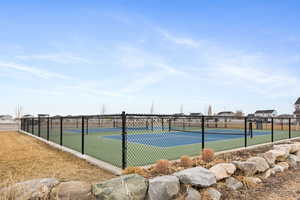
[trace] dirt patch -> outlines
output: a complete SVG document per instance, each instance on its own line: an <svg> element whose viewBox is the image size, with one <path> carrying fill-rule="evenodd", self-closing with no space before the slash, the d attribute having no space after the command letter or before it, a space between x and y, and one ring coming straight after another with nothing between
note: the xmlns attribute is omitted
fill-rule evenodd
<svg viewBox="0 0 300 200"><path fill-rule="evenodd" d="M95 166L68 153L57 150L42 142L28 136L15 132L0 132L0 139L1 143L0 148L0 188L6 185L26 180L38 178L44 178L53 177L58 179L61 181L68 181L73 180L84 181L92 183L103 181L115 177L114 175Z"/></svg>
<svg viewBox="0 0 300 200"><path fill-rule="evenodd" d="M300 170L289 170L282 173L279 173L275 176L271 177L266 180L264 180L262 184L258 185L255 187L248 188L238 191L233 191L228 189L222 184L218 184L218 188L222 193L223 196L222 199L241 200L249 200L253 199L260 200L300 200Z"/></svg>

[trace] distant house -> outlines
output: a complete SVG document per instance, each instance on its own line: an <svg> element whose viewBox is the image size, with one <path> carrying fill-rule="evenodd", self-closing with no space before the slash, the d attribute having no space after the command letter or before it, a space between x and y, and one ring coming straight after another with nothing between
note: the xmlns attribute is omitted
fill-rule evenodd
<svg viewBox="0 0 300 200"><path fill-rule="evenodd" d="M258 110L254 113L255 117L276 117L277 115L277 111L275 110Z"/></svg>
<svg viewBox="0 0 300 200"><path fill-rule="evenodd" d="M283 114L276 116L279 118L288 119L289 118L293 118L294 116L295 115L287 114Z"/></svg>
<svg viewBox="0 0 300 200"><path fill-rule="evenodd" d="M295 117L300 118L300 98L298 98L294 105L295 106L295 110L293 114L294 114Z"/></svg>
<svg viewBox="0 0 300 200"><path fill-rule="evenodd" d="M0 115L0 120L4 121L8 121L13 120L13 117L10 115Z"/></svg>
<svg viewBox="0 0 300 200"><path fill-rule="evenodd" d="M222 111L224 112L220 112L216 115L221 116L229 116L227 117L235 116L235 113L231 111Z"/></svg>
<svg viewBox="0 0 300 200"><path fill-rule="evenodd" d="M190 116L202 116L204 114L200 113L190 113Z"/></svg>
<svg viewBox="0 0 300 200"><path fill-rule="evenodd" d="M25 114L27 115L23 115L23 118L33 118L34 116L30 114Z"/></svg>
<svg viewBox="0 0 300 200"><path fill-rule="evenodd" d="M184 113L176 113L173 115L178 116L184 116Z"/></svg>

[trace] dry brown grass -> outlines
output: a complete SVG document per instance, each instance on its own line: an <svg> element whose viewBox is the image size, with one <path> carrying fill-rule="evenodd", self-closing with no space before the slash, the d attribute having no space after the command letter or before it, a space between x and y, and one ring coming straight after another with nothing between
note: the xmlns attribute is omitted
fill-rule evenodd
<svg viewBox="0 0 300 200"><path fill-rule="evenodd" d="M39 178L46 178L51 177L56 178L62 181L76 180L80 181L84 181L92 183L109 179L115 177L112 174L88 163L68 153L57 150L31 137L15 132L0 132L0 139L1 143L0 148L0 188L10 184L22 181Z"/></svg>
<svg viewBox="0 0 300 200"><path fill-rule="evenodd" d="M211 162L214 158L214 151L213 149L205 148L207 149L203 149L202 153L201 151L202 160L205 162Z"/></svg>

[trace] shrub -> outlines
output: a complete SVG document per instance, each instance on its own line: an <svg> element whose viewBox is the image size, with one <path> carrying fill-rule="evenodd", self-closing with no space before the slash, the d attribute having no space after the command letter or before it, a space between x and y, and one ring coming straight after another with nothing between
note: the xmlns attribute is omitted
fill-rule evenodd
<svg viewBox="0 0 300 200"><path fill-rule="evenodd" d="M188 156L182 156L180 159L180 163L182 167L187 168L189 168L193 166L193 162L191 158Z"/></svg>
<svg viewBox="0 0 300 200"><path fill-rule="evenodd" d="M169 173L170 163L168 160L158 160L155 165L153 170L157 173L162 174L167 174Z"/></svg>
<svg viewBox="0 0 300 200"><path fill-rule="evenodd" d="M202 153L202 157L203 161L207 162L211 162L214 158L214 151L213 149L205 148L207 149L203 149Z"/></svg>
<svg viewBox="0 0 300 200"><path fill-rule="evenodd" d="M145 177L147 176L147 174L146 170L140 167L128 167L122 171L122 174L126 174L124 175L131 174L138 174Z"/></svg>

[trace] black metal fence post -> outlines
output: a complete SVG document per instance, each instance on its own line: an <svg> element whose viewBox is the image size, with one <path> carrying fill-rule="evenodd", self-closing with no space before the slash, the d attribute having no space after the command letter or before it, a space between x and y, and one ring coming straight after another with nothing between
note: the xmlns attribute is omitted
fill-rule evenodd
<svg viewBox="0 0 300 200"><path fill-rule="evenodd" d="M271 140L273 144L274 141L274 119L272 116L271 121Z"/></svg>
<svg viewBox="0 0 300 200"><path fill-rule="evenodd" d="M32 133L34 136L34 118L32 118L32 123L31 121L32 125L31 123L32 129Z"/></svg>
<svg viewBox="0 0 300 200"><path fill-rule="evenodd" d="M127 140L126 123L126 114L124 110L122 113L122 167L124 170L127 166Z"/></svg>
<svg viewBox="0 0 300 200"><path fill-rule="evenodd" d="M205 124L205 119L203 115L202 118L202 124L201 122L202 130L202 151L205 147L205 126L204 122Z"/></svg>
<svg viewBox="0 0 300 200"><path fill-rule="evenodd" d="M289 125L289 140L291 137L291 118L289 118L288 127Z"/></svg>
<svg viewBox="0 0 300 200"><path fill-rule="evenodd" d="M40 130L41 132L40 127L40 116L38 116L38 137L40 137Z"/></svg>
<svg viewBox="0 0 300 200"><path fill-rule="evenodd" d="M168 121L169 125L168 123L169 127L169 132L171 132L171 117Z"/></svg>
<svg viewBox="0 0 300 200"><path fill-rule="evenodd" d="M63 117L60 117L60 144L62 147L63 143Z"/></svg>
<svg viewBox="0 0 300 200"><path fill-rule="evenodd" d="M164 118L161 118L161 121L162 125L161 123L162 127L162 131L164 131Z"/></svg>
<svg viewBox="0 0 300 200"><path fill-rule="evenodd" d="M86 117L86 135L88 135L89 131L89 119L90 118Z"/></svg>
<svg viewBox="0 0 300 200"><path fill-rule="evenodd" d="M49 142L49 127L50 117L48 115L47 122L47 139Z"/></svg>
<svg viewBox="0 0 300 200"><path fill-rule="evenodd" d="M82 131L82 141L81 139L82 144L81 145L82 149L81 150L82 154L85 154L85 150L84 152L85 146L84 148L85 143L84 138L85 140L84 131L85 127L84 122L84 116L82 116L82 128L81 126L82 130L81 133Z"/></svg>
<svg viewBox="0 0 300 200"><path fill-rule="evenodd" d="M247 120L248 122L247 117L245 117L244 128L244 143L245 149L247 146Z"/></svg>

